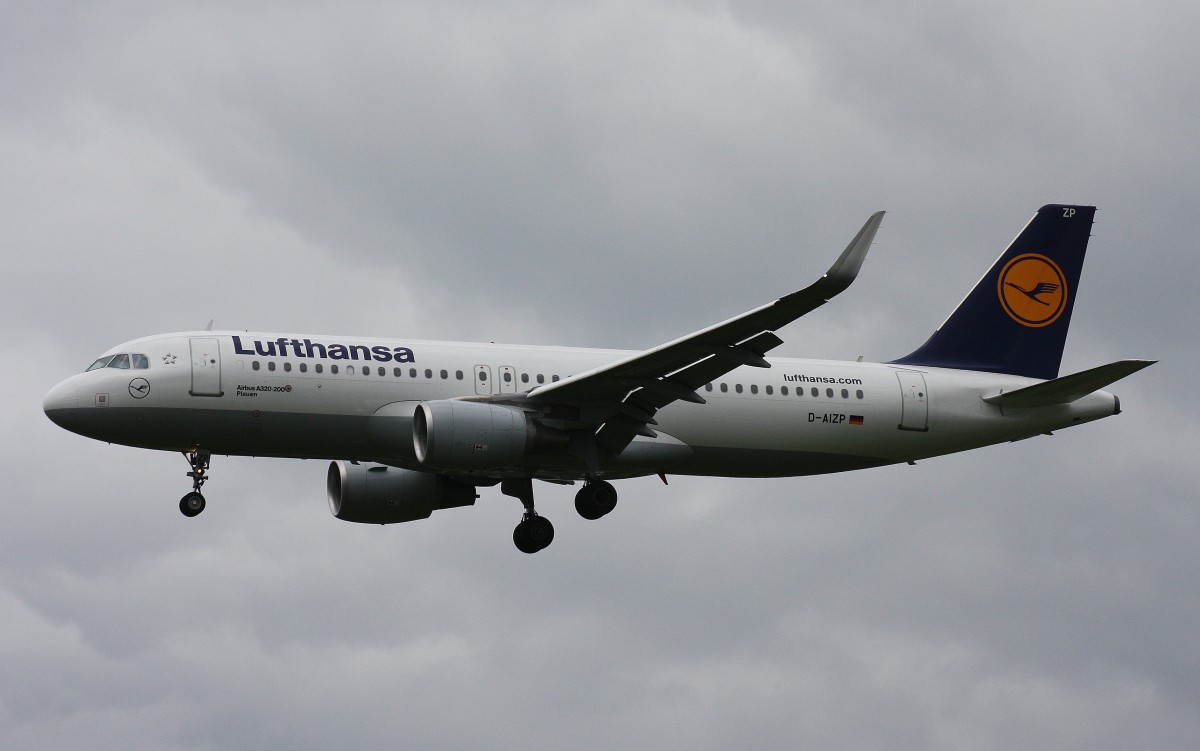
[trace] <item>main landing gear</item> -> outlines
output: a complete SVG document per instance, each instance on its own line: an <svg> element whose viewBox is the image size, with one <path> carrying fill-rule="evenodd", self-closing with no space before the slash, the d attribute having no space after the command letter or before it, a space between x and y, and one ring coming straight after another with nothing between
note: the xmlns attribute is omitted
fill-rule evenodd
<svg viewBox="0 0 1200 751"><path fill-rule="evenodd" d="M575 500L576 511L585 519L592 520L598 519L613 511L617 502L617 494L615 489L608 481L599 480L587 482L577 493Z"/></svg>
<svg viewBox="0 0 1200 751"><path fill-rule="evenodd" d="M513 535L514 544L522 552L529 554L535 553L549 546L554 536L554 528L549 520L537 514L534 505L531 478L510 478L501 481L502 493L519 499L526 508L521 521L514 530Z"/></svg>
<svg viewBox="0 0 1200 751"><path fill-rule="evenodd" d="M513 537L514 543L521 552L529 554L535 553L549 546L554 536L554 528L550 521L536 512L533 499L532 479L528 478L511 478L501 481L501 493L520 499L525 509L521 522L514 528ZM588 481L577 493L575 501L577 511L583 518L591 520L599 519L614 510L617 500L617 493L611 484L604 480Z"/></svg>
<svg viewBox="0 0 1200 751"><path fill-rule="evenodd" d="M182 453L191 466L191 470L186 476L193 478L193 490L182 497L179 503L180 511L187 517L195 517L203 511L206 505L206 501L200 490L207 478L207 472L211 457L211 451L195 448L190 451Z"/></svg>

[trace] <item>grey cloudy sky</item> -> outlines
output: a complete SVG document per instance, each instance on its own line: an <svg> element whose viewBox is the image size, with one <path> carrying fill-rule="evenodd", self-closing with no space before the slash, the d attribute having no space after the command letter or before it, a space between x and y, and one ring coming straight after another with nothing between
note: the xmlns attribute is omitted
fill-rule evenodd
<svg viewBox="0 0 1200 751"><path fill-rule="evenodd" d="M17 2L0 4L0 294L7 416L0 429L7 487L0 514L0 740L4 748L614 748L1175 749L1200 747L1200 512L1196 504L1200 411L1186 394L1200 366L1194 230L1200 120L1200 11L1169 2L964 4L620 2L552 3ZM559 532L551 549L524 557L510 543L520 505L495 493L419 524L361 528L328 516L322 462L217 458L205 515L186 521L175 506L188 484L182 458L93 442L57 429L41 413L41 395L111 345L149 333L217 327L640 348L692 331L805 285L822 272L873 210L890 210L858 282L845 295L783 331L787 356L887 359L917 347L1039 206L1051 201L1100 206L1063 367L1072 371L1128 356L1163 360L1117 387L1125 415L1047 437L907 466L799 480L626 480L617 512L595 524L575 516L570 488L541 488L538 504Z"/></svg>

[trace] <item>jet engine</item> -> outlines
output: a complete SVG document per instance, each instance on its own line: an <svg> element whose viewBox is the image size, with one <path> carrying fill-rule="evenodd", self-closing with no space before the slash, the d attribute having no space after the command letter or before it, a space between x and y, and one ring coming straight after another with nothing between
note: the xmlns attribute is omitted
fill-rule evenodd
<svg viewBox="0 0 1200 751"><path fill-rule="evenodd" d="M440 400L421 403L413 415L413 439L416 456L423 466L442 471L468 471L494 469L517 466L527 455L565 450L569 442L566 433L546 427L533 421L528 413L512 407L457 400Z"/></svg>
<svg viewBox="0 0 1200 751"><path fill-rule="evenodd" d="M344 521L377 524L391 524L428 518L434 510L472 505L477 497L474 487L431 473L402 469L381 465L357 465L342 461L335 461L330 464L327 476L328 499L332 515Z"/></svg>

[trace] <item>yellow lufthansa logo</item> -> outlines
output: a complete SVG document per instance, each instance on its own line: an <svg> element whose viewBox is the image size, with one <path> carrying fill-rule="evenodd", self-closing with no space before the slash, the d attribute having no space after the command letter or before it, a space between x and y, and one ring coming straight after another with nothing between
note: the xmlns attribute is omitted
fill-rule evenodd
<svg viewBox="0 0 1200 751"><path fill-rule="evenodd" d="M1029 327L1044 327L1054 322L1065 308L1069 294L1063 272L1055 262L1043 255L1030 253L1021 255L1011 260L1003 267L998 279L998 295L1005 312L1016 322Z"/></svg>

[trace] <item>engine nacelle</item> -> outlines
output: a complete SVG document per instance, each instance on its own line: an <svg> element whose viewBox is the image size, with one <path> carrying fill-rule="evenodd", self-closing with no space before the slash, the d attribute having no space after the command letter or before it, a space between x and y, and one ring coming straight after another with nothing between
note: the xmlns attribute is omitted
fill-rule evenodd
<svg viewBox="0 0 1200 751"><path fill-rule="evenodd" d="M434 510L472 505L477 497L475 488L435 474L378 465L356 465L341 461L335 461L330 464L327 477L327 487L330 510L337 519L353 522L379 524L390 524L428 518Z"/></svg>
<svg viewBox="0 0 1200 751"><path fill-rule="evenodd" d="M367 421L368 436L372 444L383 452L383 456L396 460L400 464L410 464L415 457L413 453L412 420L419 403L418 401L402 401L387 404L376 410Z"/></svg>
<svg viewBox="0 0 1200 751"><path fill-rule="evenodd" d="M420 403L412 419L414 448L418 462L431 469L447 471L465 471L497 469L518 466L527 455L567 449L568 441L567 434L535 423L526 412L511 407L458 400L440 400Z"/></svg>

